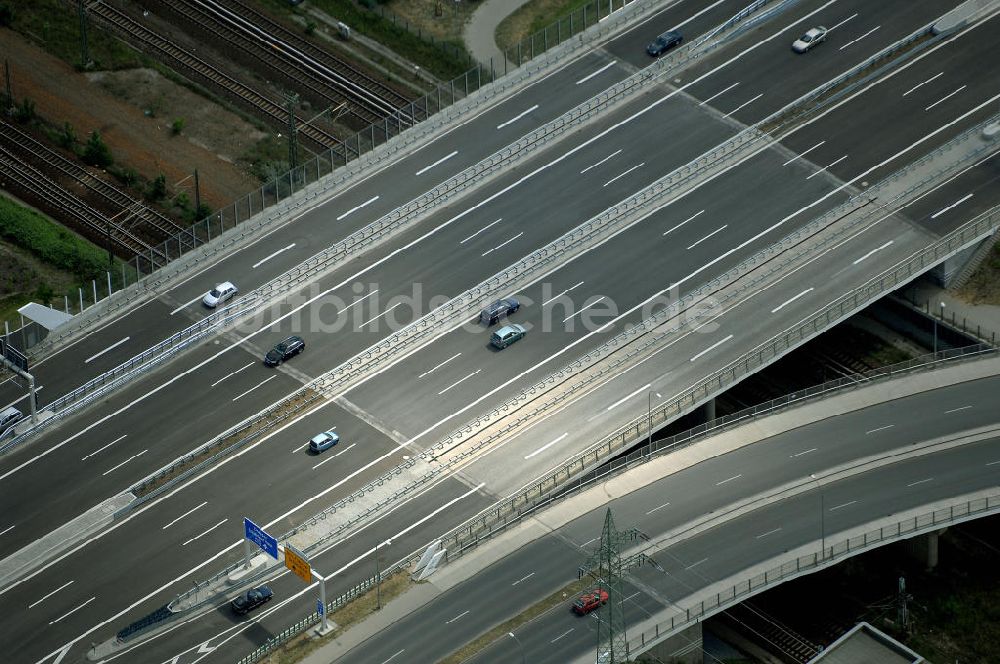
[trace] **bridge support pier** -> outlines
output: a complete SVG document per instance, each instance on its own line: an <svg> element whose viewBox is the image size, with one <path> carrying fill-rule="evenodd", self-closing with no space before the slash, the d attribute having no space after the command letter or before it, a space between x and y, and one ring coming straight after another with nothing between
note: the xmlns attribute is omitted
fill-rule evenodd
<svg viewBox="0 0 1000 664"><path fill-rule="evenodd" d="M702 405L702 413L706 423L709 423L716 418L716 407L715 398L713 398Z"/></svg>
<svg viewBox="0 0 1000 664"><path fill-rule="evenodd" d="M938 539L947 529L947 528L908 539L903 542L904 550L909 557L924 565L927 570L933 570L937 565L939 560L938 545Z"/></svg>
<svg viewBox="0 0 1000 664"><path fill-rule="evenodd" d="M649 649L649 653L663 662L668 662L672 664L703 664L703 642L702 623L698 622Z"/></svg>

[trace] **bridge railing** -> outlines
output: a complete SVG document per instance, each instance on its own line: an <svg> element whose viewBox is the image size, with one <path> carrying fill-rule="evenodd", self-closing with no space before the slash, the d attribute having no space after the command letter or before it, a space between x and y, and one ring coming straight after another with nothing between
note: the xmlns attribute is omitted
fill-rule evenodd
<svg viewBox="0 0 1000 664"><path fill-rule="evenodd" d="M554 492L545 480L507 499L449 532L441 539L448 561L472 551L478 544L502 533L525 518L555 501L568 497L597 482L729 428L753 419L768 416L788 407L906 374L946 366L958 361L997 355L997 349L982 343L969 347L945 350L878 369L833 380L715 420L711 423L657 441L571 482ZM260 661L281 644L319 623L321 616L314 612L275 635L237 663L250 664ZM328 613L341 608L371 589L378 579L371 577L358 584L328 604ZM383 577L408 571L423 555L423 548L384 568ZM830 547L831 555L844 555L840 548ZM244 563L238 561L226 570L226 574Z"/></svg>
<svg viewBox="0 0 1000 664"><path fill-rule="evenodd" d="M699 55L691 47L615 84L557 118L484 159L419 197L397 208L343 240L317 254L241 298L239 302L212 314L48 404L47 408L53 416L24 432L0 448L0 453L7 451L58 420L122 385L143 371L157 366L201 338L240 318L260 311L275 293L284 292L295 282L328 269L389 236L473 186L483 178L509 166L512 161L521 160L564 133L584 123L599 113L633 95L665 72L684 66ZM610 209L614 213L630 202L645 202L719 162L722 157L767 143L767 137L751 127L735 135L683 167L677 169L650 188ZM518 273L515 265L503 274Z"/></svg>
<svg viewBox="0 0 1000 664"><path fill-rule="evenodd" d="M560 469L544 477L447 535L449 558L477 545L481 538L503 529L525 509L533 509L559 486L634 444L652 428L680 416L727 386L773 361L784 353L880 295L893 289L1000 224L1000 208L996 208L967 223L932 246L916 254L899 266L849 293L819 312L752 350L726 367L703 379L682 395L660 406L647 417L641 417L597 442ZM293 536L298 530L326 517L388 482L423 459L435 456L478 429L491 418L519 408L525 397L547 387L551 379L547 379L473 423L464 427L423 453L410 459L282 536L284 540ZM435 464L428 473L394 493L388 501L411 494L446 471L453 464L451 460L447 465ZM604 344L610 348L625 341L618 339L648 333L659 324L647 321ZM969 135L973 128L901 170L905 174ZM456 459L466 458L514 425L516 421L464 450ZM358 520L353 518L308 547L314 551L349 528ZM733 270L746 271L777 252L780 248L764 250L760 259L753 257ZM553 376L572 373L582 361L591 361L607 351L602 347ZM789 236L794 242L799 235L809 236L811 226L828 222L822 217ZM661 321L675 314L678 303L674 303L668 310L651 317ZM544 404L523 414L518 421L535 416L548 405ZM220 578L239 565L235 561L230 567L219 572L212 578ZM932 171L921 183L940 177L940 172ZM702 288L715 289L728 275ZM379 502L365 513L374 513L383 507ZM787 261L781 261L771 271L783 269ZM558 400L572 393L568 390L561 390ZM585 378L577 382L584 386L592 381ZM685 297L685 302L702 290ZM879 191L881 184L871 188Z"/></svg>
<svg viewBox="0 0 1000 664"><path fill-rule="evenodd" d="M522 86L528 78L557 65L562 59L613 33L645 13L657 10L658 0L631 0L628 15L620 11L577 25L570 34L548 45L509 71L485 71L478 65L397 111L394 115L348 137L294 169L278 174L256 189L150 249L149 255L137 255L122 266L121 282L109 275L109 293L99 300L95 292L93 302L80 300L80 318L48 334L34 322L12 321L15 333L19 332L25 349L37 354L75 335L92 320L132 305L161 284L215 256L327 192L335 190L432 139L439 132L489 99L499 98ZM169 262L165 265L153 256L162 256Z"/></svg>
<svg viewBox="0 0 1000 664"><path fill-rule="evenodd" d="M935 244L839 299L810 317L747 353L726 367L703 379L683 394L598 441L568 463L446 534L443 542L449 560L466 552L549 501L561 486L630 447L647 435L650 429L675 419L726 387L778 358L788 350L817 334L834 322L846 317L872 300L891 290L1000 225L1000 208L996 208L967 223ZM419 457L413 458L299 526L300 528L337 511L415 464ZM436 465L423 479L406 485L389 500L410 493L447 470L446 466ZM447 447L451 438L469 435L478 425L469 425L418 457L437 454L442 446ZM340 526L309 548L313 550L349 529L356 519ZM460 459L472 454L502 431L461 452ZM947 143L902 171L908 172L953 143ZM639 334L650 331L655 325L644 323L626 334ZM516 402L500 406L495 412L503 412L516 407ZM952 359L962 353L942 352L941 359ZM239 565L234 562L231 567L218 573L217 578ZM924 180L940 177L940 173L934 172ZM401 568L413 562L407 559L399 563ZM367 511L373 513L381 508L376 504ZM287 539L296 533L296 529L282 536ZM534 408L525 418L535 414L540 408Z"/></svg>
<svg viewBox="0 0 1000 664"><path fill-rule="evenodd" d="M934 531L946 526L1000 513L1000 494L960 502L947 507L927 512L829 544L813 553L798 557L762 572L754 574L707 598L680 610L668 619L627 638L627 652L636 655L685 628L781 583L806 573L816 571L873 548Z"/></svg>

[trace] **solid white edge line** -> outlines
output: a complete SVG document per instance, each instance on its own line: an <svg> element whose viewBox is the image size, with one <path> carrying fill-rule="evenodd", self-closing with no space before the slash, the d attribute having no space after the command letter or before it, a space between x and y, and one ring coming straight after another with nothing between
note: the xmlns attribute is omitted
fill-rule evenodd
<svg viewBox="0 0 1000 664"><path fill-rule="evenodd" d="M458 154L458 150L454 150L448 155L439 159L431 164L416 172L415 175L420 176L425 172L439 165L445 161Z"/></svg>
<svg viewBox="0 0 1000 664"><path fill-rule="evenodd" d="M112 344L101 351L92 356L85 360L85 364L86 364L110 351L124 343L130 340L130 336L127 336L122 339Z"/></svg>
<svg viewBox="0 0 1000 664"><path fill-rule="evenodd" d="M568 436L568 432L565 432L557 438L537 449L533 452L524 457L525 460L532 458L566 438Z"/></svg>
<svg viewBox="0 0 1000 664"><path fill-rule="evenodd" d="M588 75L583 78L576 81L576 85L579 85L602 73L616 64L617 60L613 60L602 67Z"/></svg>
<svg viewBox="0 0 1000 664"><path fill-rule="evenodd" d="M703 350L694 356L688 361L692 362L695 361L707 353L722 345L724 343L732 339L734 335L730 333L728 336L718 341L707 348Z"/></svg>
<svg viewBox="0 0 1000 664"><path fill-rule="evenodd" d="M252 265L252 269L255 269L262 264L286 251L291 249L295 247L297 243L292 243L287 246L274 252Z"/></svg>

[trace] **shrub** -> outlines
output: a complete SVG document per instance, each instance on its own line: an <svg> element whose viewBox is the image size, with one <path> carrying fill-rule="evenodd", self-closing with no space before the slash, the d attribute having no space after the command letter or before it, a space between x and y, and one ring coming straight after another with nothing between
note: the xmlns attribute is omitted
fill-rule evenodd
<svg viewBox="0 0 1000 664"><path fill-rule="evenodd" d="M107 267L106 249L102 249L56 224L38 213L20 206L5 198L0 197L0 236L11 243L28 251L40 259L58 268L72 272L80 279L93 279L103 272Z"/></svg>
<svg viewBox="0 0 1000 664"><path fill-rule="evenodd" d="M180 135L183 130L185 125L185 120L182 118L174 119L171 125L171 134L174 136Z"/></svg>
<svg viewBox="0 0 1000 664"><path fill-rule="evenodd" d="M109 166L113 163L113 159L110 150L101 138L99 132L95 130L91 134L85 146L81 157L84 162L89 165L101 168L105 168Z"/></svg>
<svg viewBox="0 0 1000 664"><path fill-rule="evenodd" d="M115 167L107 169L109 173L127 187L133 187L139 182L139 176L135 169L130 167L120 168L113 168Z"/></svg>

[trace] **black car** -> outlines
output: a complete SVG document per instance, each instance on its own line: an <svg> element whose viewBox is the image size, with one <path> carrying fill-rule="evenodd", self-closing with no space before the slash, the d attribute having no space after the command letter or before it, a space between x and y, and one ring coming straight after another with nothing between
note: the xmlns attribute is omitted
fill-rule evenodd
<svg viewBox="0 0 1000 664"><path fill-rule="evenodd" d="M680 44L684 40L682 35L679 31L673 30L659 35L656 39L647 46L647 52L650 56L657 57Z"/></svg>
<svg viewBox="0 0 1000 664"><path fill-rule="evenodd" d="M272 590L266 586L262 586L250 590L231 601L231 606L234 612L239 615L243 615L271 600L273 596Z"/></svg>
<svg viewBox="0 0 1000 664"><path fill-rule="evenodd" d="M497 301L489 305L482 310L479 318L480 322L488 326L496 323L500 320L517 311L520 305L519 301L513 297L509 297Z"/></svg>
<svg viewBox="0 0 1000 664"><path fill-rule="evenodd" d="M264 357L264 364L268 366L275 366L293 356L298 354L303 351L305 346L304 340L297 336L291 336L274 346Z"/></svg>

